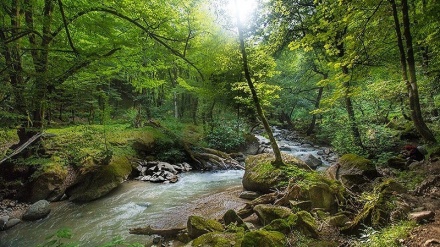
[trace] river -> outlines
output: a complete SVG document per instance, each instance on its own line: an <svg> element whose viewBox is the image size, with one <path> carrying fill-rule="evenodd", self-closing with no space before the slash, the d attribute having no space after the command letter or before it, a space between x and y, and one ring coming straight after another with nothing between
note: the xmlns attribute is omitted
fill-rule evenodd
<svg viewBox="0 0 440 247"><path fill-rule="evenodd" d="M220 217L219 213L226 211L227 207L235 208L242 205L244 201L235 196L220 196L223 191L237 192L241 190L241 180L244 172L236 170L203 173L195 172L180 174L180 180L173 184L155 184L147 182L133 181L128 181L124 183L108 195L92 202L81 204L66 201L51 203L52 210L48 217L34 222L24 222L6 231L0 233L0 247L28 247L43 243L46 237L54 233L61 228L68 228L72 231L73 237L69 242L78 243L82 246L98 246L110 241L115 237L120 236L128 241L144 243L148 237L132 235L127 232L129 228L151 225L154 228L160 228L186 226L187 217L192 213L203 215ZM211 200L216 200L215 195L219 195L217 199L223 198L224 200L217 203L216 207L208 209L202 209L203 204L208 204L205 199L214 196Z"/></svg>
<svg viewBox="0 0 440 247"><path fill-rule="evenodd" d="M22 247L35 246L44 242L46 237L54 233L61 228L68 228L72 231L73 237L69 242L78 243L82 246L98 246L110 241L115 237L119 236L131 242L145 243L148 237L132 235L127 232L129 228L151 225L154 228L185 227L188 216L193 214L218 218L228 209L237 209L243 206L245 201L237 197L242 189L241 181L244 171L231 170L229 171L208 172L204 173L195 172L180 174L180 180L173 184L158 184L136 181L128 181L124 183L108 195L92 202L81 204L66 201L50 203L52 210L48 217L34 222L24 222L6 231L0 233L0 247ZM323 162L319 169L325 169L336 156L328 152L326 147L319 147L310 143L306 143L302 137L293 132L275 128L274 133L282 151L304 159L308 155L312 155ZM269 141L259 133L260 148L270 152Z"/></svg>

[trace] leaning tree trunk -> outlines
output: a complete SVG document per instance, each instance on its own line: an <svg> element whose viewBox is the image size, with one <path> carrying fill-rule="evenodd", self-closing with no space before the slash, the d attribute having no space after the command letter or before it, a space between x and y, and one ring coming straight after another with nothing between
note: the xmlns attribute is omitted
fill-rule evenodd
<svg viewBox="0 0 440 247"><path fill-rule="evenodd" d="M244 37L243 30L238 12L238 7L236 13L239 38L241 55L242 55L242 60L245 77L252 95L252 98L259 117L263 124L265 130L268 135L275 157L275 159L272 163L276 168L284 164L281 155L281 153L274 137L270 126L266 117L265 116L262 108L255 88L251 78L248 63L246 49L245 51Z"/></svg>
<svg viewBox="0 0 440 247"><path fill-rule="evenodd" d="M406 84L408 92L412 120L416 129L422 137L424 139L429 142L436 143L436 139L426 124L423 118L420 105L416 75L414 55L412 43L412 36L410 30L410 26L407 0L402 0L402 9L404 33L404 37L402 37L396 4L394 0L389 0L392 8L398 46L400 54L400 60L403 80ZM402 38L404 38L406 42L407 54L405 54L405 50ZM408 76L408 71L409 73L409 79Z"/></svg>

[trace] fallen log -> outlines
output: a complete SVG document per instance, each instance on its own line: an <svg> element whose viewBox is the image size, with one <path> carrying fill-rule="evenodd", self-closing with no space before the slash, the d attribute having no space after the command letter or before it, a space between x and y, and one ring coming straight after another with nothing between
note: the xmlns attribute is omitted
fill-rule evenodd
<svg viewBox="0 0 440 247"><path fill-rule="evenodd" d="M156 229L150 227L152 226L146 226L148 227L140 228L133 228L129 229L129 233L131 234L142 235L152 235L156 234L165 237L174 237L176 236L183 231L187 229L183 227L181 228L176 228Z"/></svg>

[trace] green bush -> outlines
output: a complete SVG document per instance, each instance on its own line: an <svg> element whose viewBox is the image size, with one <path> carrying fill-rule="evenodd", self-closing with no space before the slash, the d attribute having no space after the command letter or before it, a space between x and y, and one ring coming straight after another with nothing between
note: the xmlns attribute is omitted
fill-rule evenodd
<svg viewBox="0 0 440 247"><path fill-rule="evenodd" d="M230 152L236 149L245 142L245 139L242 132L235 127L234 125L230 125L222 124L212 130L206 135L205 140L209 147L212 148L227 152Z"/></svg>

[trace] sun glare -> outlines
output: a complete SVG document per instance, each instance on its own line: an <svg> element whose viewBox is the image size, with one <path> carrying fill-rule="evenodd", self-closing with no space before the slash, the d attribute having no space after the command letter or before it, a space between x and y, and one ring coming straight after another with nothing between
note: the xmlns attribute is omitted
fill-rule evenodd
<svg viewBox="0 0 440 247"><path fill-rule="evenodd" d="M251 17L257 6L257 0L229 0L227 8L230 16L236 18L237 12L238 10L238 14L240 18L241 22L245 23L249 21Z"/></svg>

